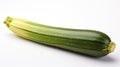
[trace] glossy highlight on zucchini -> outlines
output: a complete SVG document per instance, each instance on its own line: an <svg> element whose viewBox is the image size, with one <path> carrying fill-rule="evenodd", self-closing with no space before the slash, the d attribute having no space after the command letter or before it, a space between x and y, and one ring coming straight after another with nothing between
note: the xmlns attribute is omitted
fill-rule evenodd
<svg viewBox="0 0 120 67"><path fill-rule="evenodd" d="M4 22L10 30L14 32L17 35L26 39L34 41L40 43L45 44L47 45L56 47L68 50L82 54L88 55L91 56L99 57L104 56L110 53L114 50L115 46L115 42L114 44L109 37L109 36L104 33L98 31L92 30L76 29L61 28L57 27L50 26L39 24L34 22L19 18L15 18L7 17L7 18Z"/></svg>

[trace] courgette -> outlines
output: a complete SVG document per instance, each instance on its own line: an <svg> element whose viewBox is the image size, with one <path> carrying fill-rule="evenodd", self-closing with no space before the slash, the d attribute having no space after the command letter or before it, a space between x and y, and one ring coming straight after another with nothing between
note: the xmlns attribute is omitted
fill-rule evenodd
<svg viewBox="0 0 120 67"><path fill-rule="evenodd" d="M115 42L114 44L109 37L109 36L104 33L97 31L93 30L77 29L62 28L50 26L44 25L29 21L24 19L16 18L7 17L7 18L4 22L10 30L14 32L17 35L26 39L34 41L40 43L45 44L47 45L56 47L68 50L82 54L88 55L91 56L99 57L104 56L110 53L114 50L115 46Z"/></svg>

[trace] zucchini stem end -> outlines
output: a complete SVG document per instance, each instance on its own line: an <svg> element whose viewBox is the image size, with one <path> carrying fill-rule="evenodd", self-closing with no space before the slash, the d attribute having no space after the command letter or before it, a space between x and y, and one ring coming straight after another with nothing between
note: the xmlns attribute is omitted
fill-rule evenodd
<svg viewBox="0 0 120 67"><path fill-rule="evenodd" d="M7 18L4 22L5 25L6 23L7 27L9 27L9 23L12 22L12 18L11 17L7 17Z"/></svg>
<svg viewBox="0 0 120 67"><path fill-rule="evenodd" d="M109 46L108 47L108 51L109 53L113 52L116 46L114 42L110 42Z"/></svg>

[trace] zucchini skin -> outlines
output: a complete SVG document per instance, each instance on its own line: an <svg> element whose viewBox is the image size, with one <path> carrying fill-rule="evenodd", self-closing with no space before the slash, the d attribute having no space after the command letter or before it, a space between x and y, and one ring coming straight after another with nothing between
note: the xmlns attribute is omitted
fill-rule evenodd
<svg viewBox="0 0 120 67"><path fill-rule="evenodd" d="M61 48L72 51L83 54L91 56L99 57L104 56L110 53L110 49L107 48L112 48L114 47L109 47L109 46L111 42L111 38L110 40L109 36L104 33L98 31L92 30L76 29L61 28L57 27L48 26L40 24L26 20L18 18L14 18L8 17L5 21L5 23L9 29L15 33L17 35L26 39L34 41L40 43L45 44L47 45L56 47Z"/></svg>

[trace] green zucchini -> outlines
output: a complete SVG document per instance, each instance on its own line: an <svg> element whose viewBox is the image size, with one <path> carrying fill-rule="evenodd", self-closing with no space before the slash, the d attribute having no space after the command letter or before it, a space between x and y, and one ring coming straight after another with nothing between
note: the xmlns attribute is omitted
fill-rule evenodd
<svg viewBox="0 0 120 67"><path fill-rule="evenodd" d="M109 37L109 36L104 33L98 31L92 30L77 29L73 29L63 28L55 27L44 25L29 21L24 19L16 18L7 17L7 18L4 22L10 30L14 32L17 35L26 39L34 41L40 43L45 44L47 45L56 47L68 50L82 54L88 55L91 56L99 57L104 56L110 53L114 50L115 46L115 42L114 44Z"/></svg>

